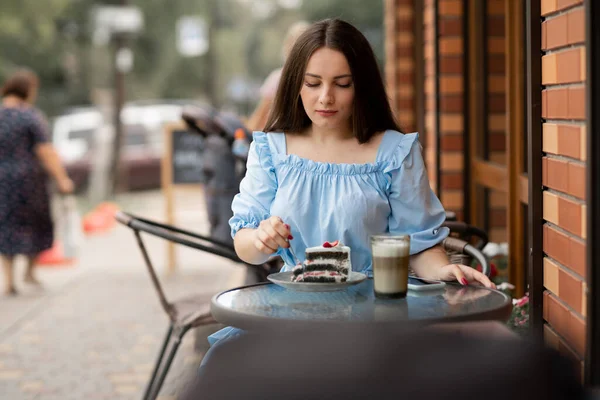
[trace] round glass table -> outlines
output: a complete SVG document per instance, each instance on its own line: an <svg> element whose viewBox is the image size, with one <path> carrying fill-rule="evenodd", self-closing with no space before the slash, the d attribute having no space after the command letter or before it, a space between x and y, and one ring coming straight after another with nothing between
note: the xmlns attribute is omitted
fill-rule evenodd
<svg viewBox="0 0 600 400"><path fill-rule="evenodd" d="M246 330L269 330L281 327L290 328L296 326L305 328L309 323L343 322L372 323L387 325L428 324L432 323L483 320L507 321L512 309L512 299L502 292L477 286L464 286L448 282L441 290L417 292L409 290L406 299L377 299L373 294L373 279L368 279L361 283L338 292L305 292L293 291L271 283L263 283L231 289L215 295L212 300L211 309L214 318L220 323Z"/></svg>

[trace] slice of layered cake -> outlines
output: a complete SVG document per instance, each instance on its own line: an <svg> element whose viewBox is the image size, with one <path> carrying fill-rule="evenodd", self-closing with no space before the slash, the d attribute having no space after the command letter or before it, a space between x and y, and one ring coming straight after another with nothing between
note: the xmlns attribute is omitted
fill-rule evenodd
<svg viewBox="0 0 600 400"><path fill-rule="evenodd" d="M336 283L345 282L348 278L351 269L350 252L350 248L342 245L338 240L334 242L326 242L321 246L313 247L306 249L305 256L306 261L302 264L297 265L293 270L292 281L299 282L315 282Z"/></svg>

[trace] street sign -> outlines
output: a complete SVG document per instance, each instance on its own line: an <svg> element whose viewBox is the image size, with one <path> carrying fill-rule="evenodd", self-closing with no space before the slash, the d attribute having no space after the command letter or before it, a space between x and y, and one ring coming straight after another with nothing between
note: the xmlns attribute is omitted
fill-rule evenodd
<svg viewBox="0 0 600 400"><path fill-rule="evenodd" d="M142 12L138 7L132 6L95 6L92 12L95 29L107 32L109 34L134 34L140 32L143 28L144 24L144 20Z"/></svg>
<svg viewBox="0 0 600 400"><path fill-rule="evenodd" d="M193 57L200 56L206 53L209 49L208 32L208 26L204 18L197 16L183 16L177 22L177 48L180 54L185 57Z"/></svg>
<svg viewBox="0 0 600 400"><path fill-rule="evenodd" d="M133 63L134 57L133 53L130 48L126 47L122 47L117 51L115 61L117 69L122 73L129 73L133 67Z"/></svg>

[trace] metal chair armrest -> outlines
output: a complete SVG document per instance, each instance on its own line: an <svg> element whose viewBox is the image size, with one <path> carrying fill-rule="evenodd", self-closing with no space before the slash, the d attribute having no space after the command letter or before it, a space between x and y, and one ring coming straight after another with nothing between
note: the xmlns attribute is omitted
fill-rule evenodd
<svg viewBox="0 0 600 400"><path fill-rule="evenodd" d="M129 226L133 218L128 214L122 211L117 211L115 214L115 219L120 223L124 225Z"/></svg>
<svg viewBox="0 0 600 400"><path fill-rule="evenodd" d="M177 233L214 244L225 248L232 251L235 251L233 246L228 243L206 236L170 225L160 223L142 218L126 212L118 211L115 217L117 221L132 228L140 225L140 223L168 231Z"/></svg>
<svg viewBox="0 0 600 400"><path fill-rule="evenodd" d="M451 251L456 252L461 254L465 254L464 251L465 246L468 244L466 241L456 238L452 237L447 237L442 243L443 246L446 251Z"/></svg>
<svg viewBox="0 0 600 400"><path fill-rule="evenodd" d="M119 211L115 217L117 221L127 226L133 230L147 233L178 244L204 251L227 258L235 262L246 263L237 257L234 248L227 244L214 239L175 227L144 219L125 212Z"/></svg>
<svg viewBox="0 0 600 400"><path fill-rule="evenodd" d="M468 243L465 247L465 253L470 255L481 265L482 269L482 273L489 277L491 276L491 267L486 257L480 250L473 246Z"/></svg>
<svg viewBox="0 0 600 400"><path fill-rule="evenodd" d="M446 251L450 251L471 256L481 265L482 269L482 273L489 277L491 273L491 269L487 259L483 253L479 249L463 240L456 238L451 237L447 237L442 243L443 247Z"/></svg>
<svg viewBox="0 0 600 400"><path fill-rule="evenodd" d="M461 221L445 221L442 225L449 228L451 232L457 233L463 237L469 237L474 236L478 238L478 242L474 245L477 249L482 250L489 241L487 233L481 229Z"/></svg>

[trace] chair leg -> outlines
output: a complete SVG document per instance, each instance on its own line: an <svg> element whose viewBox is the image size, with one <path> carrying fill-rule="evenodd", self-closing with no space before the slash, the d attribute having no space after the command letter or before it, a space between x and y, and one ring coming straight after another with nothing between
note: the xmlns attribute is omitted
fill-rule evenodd
<svg viewBox="0 0 600 400"><path fill-rule="evenodd" d="M150 399L149 395L152 393L156 378L161 367L165 352L170 342L171 337L173 330L173 324L170 324L156 363L151 377L147 385L144 395L143 399L146 400Z"/></svg>
<svg viewBox="0 0 600 400"><path fill-rule="evenodd" d="M175 356L182 339L184 335L190 328L189 326L184 326L172 333L175 335L173 342L167 358L163 367L157 377L156 376L157 380L151 393L150 400L154 400L158 397L161 388L170 368L172 362Z"/></svg>

